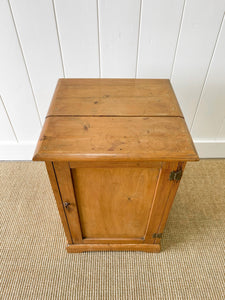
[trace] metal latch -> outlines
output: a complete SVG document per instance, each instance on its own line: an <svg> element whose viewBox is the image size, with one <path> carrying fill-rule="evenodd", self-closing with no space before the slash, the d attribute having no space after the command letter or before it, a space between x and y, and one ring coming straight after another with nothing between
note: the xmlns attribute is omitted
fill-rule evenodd
<svg viewBox="0 0 225 300"><path fill-rule="evenodd" d="M179 181L181 179L182 175L182 169L177 169L179 170L173 171L171 172L169 178L170 181Z"/></svg>

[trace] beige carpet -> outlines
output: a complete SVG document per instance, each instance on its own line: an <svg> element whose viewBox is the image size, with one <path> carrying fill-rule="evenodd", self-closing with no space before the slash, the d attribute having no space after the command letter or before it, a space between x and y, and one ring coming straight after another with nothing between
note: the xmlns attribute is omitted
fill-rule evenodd
<svg viewBox="0 0 225 300"><path fill-rule="evenodd" d="M224 243L225 179L225 160L203 160L198 163L189 163L187 167L166 226L162 242L162 252L158 254L152 254L137 252L99 252L76 254L67 254L65 247L66 241L45 168L44 163L24 162L0 162L1 233L2 246L1 251L1 299L114 299L206 299L224 299Z"/></svg>

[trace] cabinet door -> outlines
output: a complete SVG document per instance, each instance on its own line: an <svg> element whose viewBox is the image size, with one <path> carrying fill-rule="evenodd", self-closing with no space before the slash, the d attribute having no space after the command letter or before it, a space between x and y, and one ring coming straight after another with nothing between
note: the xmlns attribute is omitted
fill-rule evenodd
<svg viewBox="0 0 225 300"><path fill-rule="evenodd" d="M158 239L153 236L160 228L160 226L166 207L173 186L173 182L169 181L169 175L170 169L177 167L177 162L170 165L158 162L139 167L123 167L119 166L109 167L82 167L73 163L55 162L54 166L63 205L73 243L146 243L144 242L152 243Z"/></svg>
<svg viewBox="0 0 225 300"><path fill-rule="evenodd" d="M83 238L138 238L143 239L145 234L146 228L159 172L158 168L79 168L75 169L71 169L72 173L72 178L75 189L77 204L82 232Z"/></svg>

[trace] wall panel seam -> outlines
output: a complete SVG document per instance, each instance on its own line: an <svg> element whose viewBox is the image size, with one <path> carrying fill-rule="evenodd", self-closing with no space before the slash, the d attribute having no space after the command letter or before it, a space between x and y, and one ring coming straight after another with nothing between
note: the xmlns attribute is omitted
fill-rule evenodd
<svg viewBox="0 0 225 300"><path fill-rule="evenodd" d="M60 39L58 25L55 6L54 0L52 0L52 4L54 17L56 29L58 42L60 55L62 68L64 79L65 77L65 69L63 60L63 56L61 44Z"/></svg>
<svg viewBox="0 0 225 300"><path fill-rule="evenodd" d="M7 117L13 133L17 143L19 142L15 131L13 125L11 121L8 113L3 100L2 96L0 94L0 101L1 101Z"/></svg>
<svg viewBox="0 0 225 300"><path fill-rule="evenodd" d="M223 128L225 121L225 117L222 122L220 127L216 136L216 139L221 140L221 138L220 138Z"/></svg>
<svg viewBox="0 0 225 300"><path fill-rule="evenodd" d="M142 7L143 3L142 5L143 0L140 0L140 4L139 17L139 24L138 33L137 46L136 61L135 77L136 78L137 78L138 70L139 54L140 41L141 29L142 13Z"/></svg>
<svg viewBox="0 0 225 300"><path fill-rule="evenodd" d="M212 54L209 61L208 67L206 71L206 73L202 87L200 93L197 105L195 111L194 116L193 116L190 128L190 132L192 132L193 126L197 115L200 107L200 105L202 101L202 96L204 89L205 88L209 73L210 69L215 53L216 48L217 46L221 31L224 19L224 14L221 22L220 25L216 38L213 49Z"/></svg>
<svg viewBox="0 0 225 300"><path fill-rule="evenodd" d="M31 90L33 97L34 102L36 110L40 124L41 128L42 127L42 123L39 110L38 107L35 95L33 88L32 83L28 69L25 58L21 42L19 36L18 30L17 29L16 24L13 13L11 5L9 0L8 1L8 3L12 19L14 27L18 42L22 57L26 71L27 75Z"/></svg>
<svg viewBox="0 0 225 300"><path fill-rule="evenodd" d="M185 12L186 4L188 0L184 0L184 2L182 10L180 22L178 34L177 38L176 45L174 53L173 61L171 70L170 79L171 80L172 78L175 64L176 58L177 53L178 49L179 42L182 28L183 24L184 16Z"/></svg>
<svg viewBox="0 0 225 300"><path fill-rule="evenodd" d="M99 67L99 78L101 78L101 52L100 37L100 23L99 8L99 0L96 0L96 4L97 16L97 23L98 39L98 51Z"/></svg>

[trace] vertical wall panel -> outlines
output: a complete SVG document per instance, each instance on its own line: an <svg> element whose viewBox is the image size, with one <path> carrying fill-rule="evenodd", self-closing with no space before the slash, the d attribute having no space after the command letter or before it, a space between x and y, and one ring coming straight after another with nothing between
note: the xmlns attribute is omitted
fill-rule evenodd
<svg viewBox="0 0 225 300"><path fill-rule="evenodd" d="M16 142L16 138L15 136L6 111L5 110L1 96L0 97L0 142L10 142L8 141Z"/></svg>
<svg viewBox="0 0 225 300"><path fill-rule="evenodd" d="M217 139L221 139L225 140L225 118L224 118L223 122L218 134Z"/></svg>
<svg viewBox="0 0 225 300"><path fill-rule="evenodd" d="M135 77L136 70L137 50L139 26L140 4L140 0L116 0L112 1L104 0L99 0L100 38L101 70L102 77L112 77L126 78Z"/></svg>
<svg viewBox="0 0 225 300"><path fill-rule="evenodd" d="M61 45L66 77L83 78L99 77L99 63L98 40L97 4L95 0L55 0L55 7Z"/></svg>
<svg viewBox="0 0 225 300"><path fill-rule="evenodd" d="M9 7L6 0L2 0L0 3L0 39L1 43L0 52L0 89L5 106L19 141L23 141L36 140L40 131L40 122L36 108L29 81L17 37Z"/></svg>
<svg viewBox="0 0 225 300"><path fill-rule="evenodd" d="M225 117L225 51L225 23L224 20L217 43L212 61L209 70L208 74L203 91L201 97L199 106L197 111L192 130L192 137L199 139L212 139L216 137L219 133L223 120Z"/></svg>
<svg viewBox="0 0 225 300"><path fill-rule="evenodd" d="M32 85L35 96L42 121L44 120L58 78L63 77L62 66L55 22L53 8L51 0L19 0L21 1L14 0L10 0L11 5L14 18L21 44Z"/></svg>
<svg viewBox="0 0 225 300"><path fill-rule="evenodd" d="M189 127L190 127L194 116L209 65L223 16L225 7L225 0L207 0L209 1L201 0L197 1L193 0L186 0L183 19L174 66L172 77L172 84L179 101Z"/></svg>
<svg viewBox="0 0 225 300"><path fill-rule="evenodd" d="M138 69L137 76L140 78L170 78L179 31L183 8L184 0L161 0L157 1L151 0L143 0L142 8L140 38L139 48Z"/></svg>

